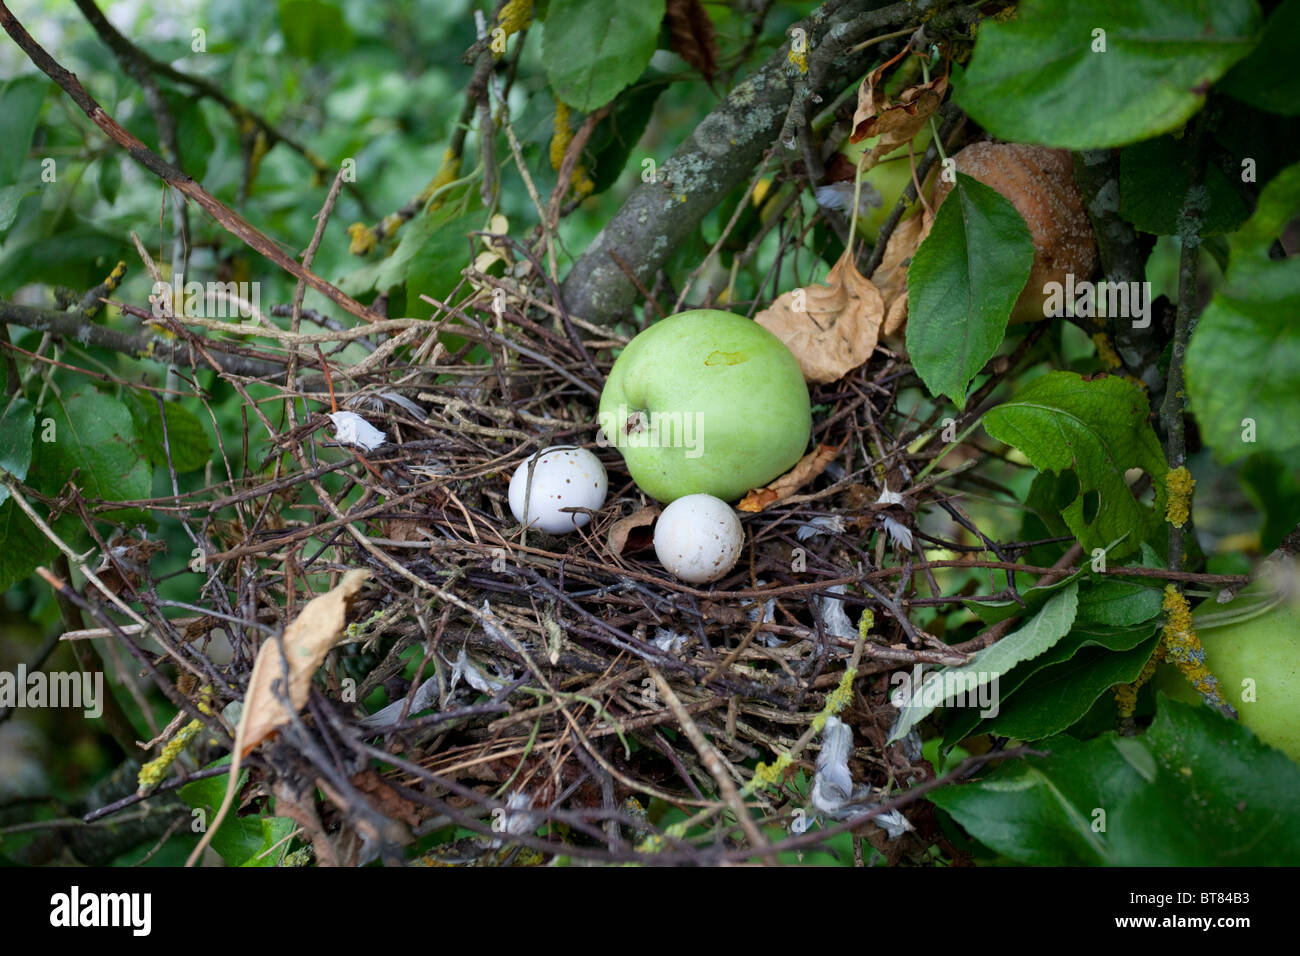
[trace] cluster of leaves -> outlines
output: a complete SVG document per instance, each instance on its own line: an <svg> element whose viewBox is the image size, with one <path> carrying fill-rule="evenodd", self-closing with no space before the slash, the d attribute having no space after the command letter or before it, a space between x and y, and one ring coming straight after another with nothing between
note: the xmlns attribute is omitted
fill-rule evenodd
<svg viewBox="0 0 1300 956"><path fill-rule="evenodd" d="M171 467L179 474L200 469L208 462L212 449L205 430L196 415L176 403L157 401L151 393L124 392L122 400L88 389L55 397L45 405L39 422L31 402L18 393L9 399L0 418L0 468L51 498L60 494L68 480L75 480L87 498L109 502L142 500L151 497L156 470L167 476ZM54 546L21 511L5 485L0 490L0 590L27 579L39 564L47 564L55 554ZM157 521L146 510L120 509L104 513L103 519L129 526L135 522L157 531ZM67 541L82 543L87 539L81 518L68 514L55 524Z"/></svg>
<svg viewBox="0 0 1300 956"><path fill-rule="evenodd" d="M1013 21L983 26L968 68L954 70L955 100L995 137L1085 151L1118 149L1120 176L1098 200L1139 231L1206 250L1223 278L1195 328L1186 357L1187 397L1204 442L1222 465L1248 459L1241 481L1270 487L1261 500L1276 529L1294 527L1297 516L1290 487L1300 451L1294 407L1300 365L1299 260L1270 257L1270 249L1300 210L1294 129L1296 79L1276 62L1300 12L1300 3L1282 2L1265 22L1252 0L1199 7L1150 1L1117 8L1110 3L1025 0ZM1026 592L1026 606L970 603L986 624L1032 612L1026 623L957 671L1000 674L1000 709L988 718L969 708L948 710L942 743L945 750L978 733L1038 743L1044 754L999 770L976 783L941 791L934 799L986 847L1019 862L1064 864L1267 863L1300 858L1300 849L1284 834L1300 820L1294 799L1284 794L1300 779L1294 764L1215 712L1161 699L1155 721L1141 739L1115 736L1111 687L1136 681L1159 641L1160 593L1140 585L1083 576ZM1153 429L1147 389L1129 380L1056 371L1033 379L982 418L988 435L1018 450L1038 472L1023 501L1035 515L1026 528L1065 536L1113 560L1140 552L1143 565L1160 568L1166 562L1165 457ZM930 390L963 406L968 387L1004 342L1008 317L1033 258L1016 211L1001 196L960 173L909 273L912 297L907 339L910 356ZM1203 124L1204 183L1189 194L1188 122ZM1135 468L1151 478L1154 502L1136 500L1126 477ZM928 712L911 707L897 733ZM1149 715L1156 704L1148 692L1141 707Z"/></svg>

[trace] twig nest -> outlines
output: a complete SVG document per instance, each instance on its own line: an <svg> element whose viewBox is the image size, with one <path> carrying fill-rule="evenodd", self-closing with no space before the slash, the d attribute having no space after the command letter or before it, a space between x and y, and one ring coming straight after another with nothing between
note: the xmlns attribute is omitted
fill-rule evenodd
<svg viewBox="0 0 1300 956"><path fill-rule="evenodd" d="M1075 184L1069 151L1030 145L982 142L969 145L954 155L956 169L991 187L1010 201L1026 222L1035 246L1035 257L1027 283L1012 312L1011 322L1029 322L1044 319L1045 285L1050 282L1064 283L1066 275L1072 273L1076 281L1089 280L1098 263L1094 236L1081 193ZM940 180L935 193L936 208L952 189L952 184Z"/></svg>
<svg viewBox="0 0 1300 956"><path fill-rule="evenodd" d="M508 491L508 498L512 514L521 524L552 534L561 534L573 531L590 523L590 514L585 511L567 511L563 509L580 509L599 510L606 500L608 481L604 466L594 454L577 446L552 446L537 453L522 463L513 474Z"/></svg>
<svg viewBox="0 0 1300 956"><path fill-rule="evenodd" d="M727 503L711 495L700 493L680 497L666 507L658 519L654 535L654 549L661 564L680 580L694 584L708 583L724 576L734 567L740 556L743 543L743 530L737 515Z"/></svg>

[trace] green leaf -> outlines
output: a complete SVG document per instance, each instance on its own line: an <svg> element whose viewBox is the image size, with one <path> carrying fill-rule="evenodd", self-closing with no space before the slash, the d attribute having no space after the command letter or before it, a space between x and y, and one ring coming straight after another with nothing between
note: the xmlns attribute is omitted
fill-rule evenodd
<svg viewBox="0 0 1300 956"><path fill-rule="evenodd" d="M39 443L33 475L39 488L46 493L57 493L76 471L75 481L87 498L116 501L147 498L151 490L151 469L144 455L130 413L122 403L113 397L93 392L67 395L39 413L40 417L53 419L54 441Z"/></svg>
<svg viewBox="0 0 1300 956"><path fill-rule="evenodd" d="M22 199L38 192L34 187L20 185L0 186L0 238L9 229L17 215L19 205Z"/></svg>
<svg viewBox="0 0 1300 956"><path fill-rule="evenodd" d="M474 218L466 216L449 221L426 237L410 258L405 278L409 313L413 315L425 315L433 308L419 297L422 293L445 303L450 292L461 279L462 270L470 264L472 252L470 232L481 225Z"/></svg>
<svg viewBox="0 0 1300 956"><path fill-rule="evenodd" d="M279 852L262 854L281 841L293 831L295 825L288 818L259 816L238 817L232 811L221 824L209 845L231 866L274 866ZM179 795L194 808L204 810L208 821L213 821L223 799L229 774L197 780L178 789ZM241 771L238 786L242 787L247 779L247 771ZM213 765L226 764L231 759L227 756Z"/></svg>
<svg viewBox="0 0 1300 956"><path fill-rule="evenodd" d="M612 186L622 172L632 151L644 132L653 114L654 106L659 96L671 83L666 79L655 79L637 85L620 96L609 116L599 124L593 134L588 151L592 155L593 195L601 193Z"/></svg>
<svg viewBox="0 0 1300 956"><path fill-rule="evenodd" d="M1088 380L1072 372L1051 372L1029 383L1009 402L990 410L984 417L984 427L993 438L1019 448L1039 471L1074 472L1080 491L1061 513L1064 521L1086 552L1115 545L1108 553L1113 559L1136 550L1140 542L1162 528L1166 497L1165 476L1168 469L1162 451L1148 421L1148 403L1144 393L1129 381L1110 376ZM1136 501L1125 480L1125 472L1131 468L1142 468L1151 478L1155 492L1154 508Z"/></svg>
<svg viewBox="0 0 1300 956"><path fill-rule="evenodd" d="M1078 587L1073 584L1048 600L1041 610L1017 630L976 654L967 664L930 672L910 694L915 703L903 703L888 742L900 739L922 720L952 698L953 694L964 691L968 702L973 699L980 688L997 682L1017 664L1044 653L1069 632L1077 610Z"/></svg>
<svg viewBox="0 0 1300 956"><path fill-rule="evenodd" d="M1209 86L1252 50L1260 24L1260 12L1253 0L1128 0L1026 0L1018 5L1016 18L1008 22L984 22L963 85L956 89L957 102L991 133L1001 139L1075 149L1115 147L1177 129L1200 108ZM1105 52L1094 52L1103 38L1094 31L1104 30Z"/></svg>
<svg viewBox="0 0 1300 956"><path fill-rule="evenodd" d="M612 4L604 0L552 0L546 18L542 43L542 63L557 98L576 109L589 112L602 106L639 77L648 65L656 47L665 10L665 0L641 0L633 4Z"/></svg>
<svg viewBox="0 0 1300 956"><path fill-rule="evenodd" d="M110 206L115 202L121 183L121 157L116 154L110 154L100 158L98 165L97 187L100 195ZM0 228L3 228L3 217L0 215Z"/></svg>
<svg viewBox="0 0 1300 956"><path fill-rule="evenodd" d="M0 416L0 471L7 472L19 481L25 480L32 459L34 418L34 412L29 402L24 398L19 397L12 400ZM0 505L6 501L10 493L6 485L0 484Z"/></svg>
<svg viewBox="0 0 1300 956"><path fill-rule="evenodd" d="M163 402L166 419L166 431L163 427L163 417L158 408L158 403L152 394L138 395L128 392L126 401L144 452L150 463L164 469L168 467L167 451L164 447L164 437L170 450L172 463L179 474L203 467L211 457L212 449L202 424L196 416L174 401Z"/></svg>
<svg viewBox="0 0 1300 956"><path fill-rule="evenodd" d="M1300 455L1291 454L1290 463L1272 454L1261 453L1247 457L1237 475L1243 490L1255 508L1263 517L1259 546L1261 553L1271 553L1300 522L1300 461Z"/></svg>
<svg viewBox="0 0 1300 956"><path fill-rule="evenodd" d="M1137 582L1112 578L1101 578L1090 581L1090 586L1081 591L1077 621L1081 624L1093 624L1118 628L1130 627L1152 620L1162 612L1163 591Z"/></svg>
<svg viewBox="0 0 1300 956"><path fill-rule="evenodd" d="M287 50L291 55L311 60L320 60L323 55L346 51L354 45L355 37L338 6L319 0L280 0L279 7L280 24Z"/></svg>
<svg viewBox="0 0 1300 956"><path fill-rule="evenodd" d="M1300 260L1290 259L1250 267L1250 286L1239 281L1230 267L1228 289L1215 294L1196 326L1186 356L1186 377L1191 406L1204 437L1220 461L1232 462L1258 451L1278 453L1300 448L1300 420L1295 413L1296 396L1300 393L1300 324L1295 318L1300 312Z"/></svg>
<svg viewBox="0 0 1300 956"><path fill-rule="evenodd" d="M1112 862L1121 865L1197 866L1201 865L1270 866L1300 864L1300 767L1279 751L1260 742L1247 728L1204 706L1186 704L1160 696L1157 715L1145 739L1157 766L1157 778L1115 809L1111 820L1117 834Z"/></svg>
<svg viewBox="0 0 1300 956"><path fill-rule="evenodd" d="M1156 719L1145 738L1124 738L1110 732L1085 743L1057 735L1035 746L1051 754L1004 764L977 781L937 790L929 796L981 842L1014 861L1034 865L1297 865L1300 853L1300 768L1280 752L1263 745L1243 726L1199 705L1188 705L1159 696Z"/></svg>
<svg viewBox="0 0 1300 956"><path fill-rule="evenodd" d="M1180 221L1187 196L1190 154L1185 143L1170 134L1126 147L1120 153L1120 214L1139 229L1154 234L1177 235L1180 231ZM1241 183L1241 170L1235 170L1235 178L1230 178L1220 166L1211 163L1206 166L1204 179L1205 201L1199 232L1202 237L1233 231L1250 216L1251 208L1245 190L1250 188Z"/></svg>
<svg viewBox="0 0 1300 956"><path fill-rule="evenodd" d="M373 290L382 293L406 282L415 259L423 254L420 288L413 290L409 298L409 309L416 309L420 292L439 297L449 290L438 279L458 274L469 262L470 243L467 235L480 224L469 218L470 214L482 208L481 196L472 182L449 190L441 207L418 216L403 228L396 245L388 256L354 270L339 285L349 295L357 296ZM439 261L438 255L451 255L454 262ZM423 247L432 242L426 253Z"/></svg>
<svg viewBox="0 0 1300 956"><path fill-rule="evenodd" d="M52 285L65 285L75 288L88 288L100 283L118 261L126 257L129 246L117 238L96 232L84 223L73 220L69 223L73 228L45 238L19 243L11 236L0 256L0 295L8 295L21 286L36 282Z"/></svg>
<svg viewBox="0 0 1300 956"><path fill-rule="evenodd" d="M1086 649L1099 648L1106 652L1128 651L1149 638L1155 625L1119 628L1088 623L1081 623L1077 621L1068 634L1044 653L1017 666L1000 678L997 689L1000 713L1017 702L1015 696L1022 687L1032 688L1036 685L1039 674L1072 659ZM947 715L942 746L945 751L967 737L989 731L993 717L982 718L980 712L970 708L953 708Z"/></svg>
<svg viewBox="0 0 1300 956"><path fill-rule="evenodd" d="M1300 115L1300 73L1295 67L1295 38L1300 35L1300 0L1284 0L1268 18L1261 41L1248 56L1236 64L1216 87L1231 96L1258 108L1285 115Z"/></svg>
<svg viewBox="0 0 1300 956"><path fill-rule="evenodd" d="M963 602L967 608L975 613L985 625L990 625L1011 617L1026 617L1036 613L1052 595L1080 579L1087 572L1080 570L1061 580L1039 587L1035 586L1019 593L1024 605L1012 600L998 602L978 601L969 601Z"/></svg>
<svg viewBox="0 0 1300 956"><path fill-rule="evenodd" d="M1035 249L1027 227L1013 205L993 189L960 172L956 184L938 210L931 231L917 251L908 273L909 311L905 342L915 368L932 395L947 394L960 409L965 407L966 388L1003 341L1010 312L1029 276Z"/></svg>
<svg viewBox="0 0 1300 956"><path fill-rule="evenodd" d="M176 123L176 134L185 172L197 180L202 180L206 174L209 159L216 149L216 142L203 112L201 101L197 99L177 99L173 107Z"/></svg>
<svg viewBox="0 0 1300 956"><path fill-rule="evenodd" d="M1110 734L1085 743L1060 735L1035 748L1050 750L1047 756L1006 763L976 782L943 788L930 794L931 801L946 811L973 836L992 849L1020 863L1049 866L1102 864L1109 858L1119 837L1114 828L1094 829L1098 809L1110 813L1147 783L1142 771L1150 772L1150 755L1138 744L1138 755L1131 760L1124 753L1133 744Z"/></svg>
<svg viewBox="0 0 1300 956"><path fill-rule="evenodd" d="M50 83L42 76L27 75L14 78L0 87L0 155L0 186L7 186L18 182L31 145L45 95Z"/></svg>
<svg viewBox="0 0 1300 956"><path fill-rule="evenodd" d="M6 500L0 507L0 592L4 592L13 585L29 578L37 566L47 563L57 552L49 541L12 500Z"/></svg>
<svg viewBox="0 0 1300 956"><path fill-rule="evenodd" d="M1083 649L1071 659L1039 670L989 721L989 732L1029 741L1038 740L1063 731L1085 715L1096 700L1118 684L1128 684L1136 680L1153 653L1160 637L1156 634L1129 650L1120 653L1107 648L1089 647ZM1125 634L1150 634L1156 625L1137 626Z"/></svg>

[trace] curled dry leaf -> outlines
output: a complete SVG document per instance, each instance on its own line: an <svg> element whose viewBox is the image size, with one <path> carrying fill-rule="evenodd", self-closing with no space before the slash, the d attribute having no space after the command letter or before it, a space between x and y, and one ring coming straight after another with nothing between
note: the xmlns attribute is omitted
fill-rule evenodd
<svg viewBox="0 0 1300 956"><path fill-rule="evenodd" d="M608 536L608 546L611 553L620 555L630 550L639 550L650 545L653 539L651 534L636 535L629 548L629 540L637 529L649 528L662 510L659 505L648 505L639 509L632 514L615 521L611 527Z"/></svg>
<svg viewBox="0 0 1300 956"><path fill-rule="evenodd" d="M716 70L719 53L714 26L701 0L668 0L665 13L665 22L669 30L671 46L688 64L698 70L710 83Z"/></svg>
<svg viewBox="0 0 1300 956"><path fill-rule="evenodd" d="M876 160L914 137L941 103L948 87L947 72L927 82L906 88L894 100L881 89L881 77L891 61L880 66L864 79L858 91L858 104L853 118L854 128L849 140L855 144L868 137L879 136L879 141L873 150Z"/></svg>
<svg viewBox="0 0 1300 956"><path fill-rule="evenodd" d="M754 319L782 340L795 356L807 381L815 383L831 383L865 362L875 349L884 314L884 302L875 285L859 273L846 252L829 272L826 284L793 289L783 294Z"/></svg>
<svg viewBox="0 0 1300 956"><path fill-rule="evenodd" d="M790 497L799 489L820 475L834 459L842 446L821 445L812 452L804 456L791 470L763 488L751 490L737 506L737 510L747 512L758 512L773 504Z"/></svg>
<svg viewBox="0 0 1300 956"><path fill-rule="evenodd" d="M286 693L296 712L305 705L312 677L344 630L348 608L370 573L364 570L353 570L346 573L336 587L308 602L293 622L289 624L280 640L269 640L260 648L252 671L241 719L239 757L244 756L269 735L290 721L291 716L275 693L274 684L285 677L285 661L288 665L288 673L282 693Z"/></svg>
<svg viewBox="0 0 1300 956"><path fill-rule="evenodd" d="M873 276L882 297L886 311L882 335L896 335L906 323L908 298L908 268L919 246L929 233L934 218L927 210L899 223L891 235L880 263Z"/></svg>

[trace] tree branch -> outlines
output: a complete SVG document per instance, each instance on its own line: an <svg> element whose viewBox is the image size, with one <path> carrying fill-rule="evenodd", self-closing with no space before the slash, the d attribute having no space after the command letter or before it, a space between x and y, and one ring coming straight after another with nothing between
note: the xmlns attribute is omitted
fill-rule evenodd
<svg viewBox="0 0 1300 956"><path fill-rule="evenodd" d="M851 3L828 3L794 26L805 30L809 41L810 77L821 78L816 87L803 84L798 68L789 60L790 42L783 45L756 71L734 87L728 97L706 116L657 172L654 182L642 182L587 248L565 279L561 289L568 312L597 324L608 325L627 314L637 295L636 283L618 265L611 251L632 267L635 278L648 287L669 256L748 173L777 138L786 123L796 93L811 98L839 90L862 74L880 51L874 47L857 53L845 52L842 39L916 20L947 0L925 0L884 5L878 0L857 0ZM824 64L816 59L823 42L830 54Z"/></svg>

